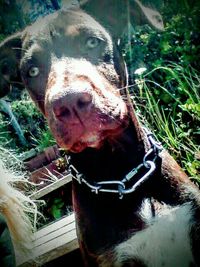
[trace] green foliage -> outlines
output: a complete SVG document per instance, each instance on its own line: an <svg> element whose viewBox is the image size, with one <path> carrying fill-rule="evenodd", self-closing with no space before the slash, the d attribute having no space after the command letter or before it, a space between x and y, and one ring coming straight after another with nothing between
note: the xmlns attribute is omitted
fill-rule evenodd
<svg viewBox="0 0 200 267"><path fill-rule="evenodd" d="M27 147L22 147L10 124L9 119L4 113L0 113L0 144L9 149L15 150L19 153L23 152L32 148L37 147L39 151L41 151L50 146L55 144L55 140L52 135L43 116L39 111L33 102L25 90L18 98L18 99L11 102L12 110L16 118L19 123L22 130L27 141ZM10 97L13 98L13 96Z"/></svg>
<svg viewBox="0 0 200 267"><path fill-rule="evenodd" d="M167 62L171 61L175 63L180 64L184 67L191 66L199 70L200 38L199 26L200 24L200 1L194 1L188 5L186 1L180 2L180 0L177 4L174 2L163 7L163 19L165 23L165 30L162 32L158 32L152 29L148 26L141 26L134 29L131 40L131 48L127 41L127 36L125 39L125 43L126 43L124 52L127 63L131 71L145 65L149 69L151 69L160 66L165 66ZM177 8L173 7L177 5Z"/></svg>
<svg viewBox="0 0 200 267"><path fill-rule="evenodd" d="M45 206L40 206L40 210L39 210L44 217L46 222L42 221L40 223L40 227L44 225L45 224L50 223L56 220L56 219L60 219L61 217L70 215L73 211L72 204L72 197L71 193L72 191L71 184L67 184L51 192L45 196L44 195Z"/></svg>
<svg viewBox="0 0 200 267"><path fill-rule="evenodd" d="M32 139L34 142L36 147L37 147L39 151L43 151L44 150L48 147L56 144L56 142L49 128L46 123L44 130L39 128L37 133L38 137L39 138L32 137Z"/></svg>
<svg viewBox="0 0 200 267"><path fill-rule="evenodd" d="M138 112L145 124L149 124L149 127L155 132L158 137L192 179L200 184L200 178L199 174L200 168L199 136L200 104L199 99L200 71L200 63L199 59L200 49L200 34L199 30L200 20L200 2L195 0L191 1L184 0L175 2L165 2L162 12L165 28L164 32L158 32L147 26L136 27L131 34L131 47L125 35L124 44L124 57L130 71L130 84L136 84L137 86L131 87L131 92L134 96L134 101L137 102ZM135 70L144 66L149 73L138 74Z"/></svg>
<svg viewBox="0 0 200 267"><path fill-rule="evenodd" d="M44 129L46 124L44 119L42 115L38 110L26 92L25 90L24 92L21 96L20 99L13 101L11 105L14 114L15 114L16 118L20 124L21 128L24 133L25 138L27 139L28 143L29 144L27 148L30 149L34 144L32 137L33 135L37 138L39 137L41 129Z"/></svg>
<svg viewBox="0 0 200 267"><path fill-rule="evenodd" d="M199 173L200 169L199 152L199 124L200 120L199 85L199 73L191 67L186 69L179 65L173 63L165 67L158 67L146 74L141 75L137 80L140 90L135 96L134 100L139 104L139 108L138 112L145 124L149 123L149 126L156 134L158 138L176 159L183 168L193 180L200 182L200 177ZM165 76L169 76L168 80L158 84L152 78L156 72L162 72ZM173 91L169 89L173 87Z"/></svg>
<svg viewBox="0 0 200 267"><path fill-rule="evenodd" d="M23 124L26 124L34 120L42 120L42 117L33 103L27 95L23 95L21 100L16 100L12 102L12 109L15 114L15 115L19 121Z"/></svg>
<svg viewBox="0 0 200 267"><path fill-rule="evenodd" d="M52 206L51 206L49 211L51 215L52 215L54 219L58 219L62 217L62 208L63 208L65 203L64 202L62 199L63 198L55 198L53 201Z"/></svg>
<svg viewBox="0 0 200 267"><path fill-rule="evenodd" d="M17 146L20 145L18 139L13 131L13 129L10 122L8 118L4 113L0 113L0 147L7 149L16 150Z"/></svg>
<svg viewBox="0 0 200 267"><path fill-rule="evenodd" d="M0 13L0 33L2 33L6 35L8 35L14 32L15 32L24 26L24 17L21 8L21 6L14 1L8 1L0 0L0 8L1 6Z"/></svg>

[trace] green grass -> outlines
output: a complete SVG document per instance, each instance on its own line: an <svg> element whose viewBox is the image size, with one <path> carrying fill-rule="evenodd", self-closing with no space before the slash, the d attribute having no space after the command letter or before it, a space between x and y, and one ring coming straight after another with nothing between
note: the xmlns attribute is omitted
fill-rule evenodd
<svg viewBox="0 0 200 267"><path fill-rule="evenodd" d="M38 132L39 138L32 137L32 139L36 147L39 151L42 151L46 149L44 148L48 148L47 147L55 145L56 143L55 139L52 134L48 126L46 125L45 129L41 130L43 129L38 129Z"/></svg>
<svg viewBox="0 0 200 267"><path fill-rule="evenodd" d="M199 73L195 70L191 68L186 69L179 65L170 62L166 67L158 67L147 73L143 73L137 77L136 82L139 88L136 92L134 91L134 100L137 104L139 116L146 125L155 133L158 138L179 163L193 181L200 184L200 177L199 173L200 167L200 159L199 142L198 142L200 130L199 129L200 112L199 91ZM160 76L166 78L161 80ZM158 78L159 83L155 82Z"/></svg>
<svg viewBox="0 0 200 267"><path fill-rule="evenodd" d="M40 151L50 146L55 144L55 140L50 132L48 127L46 121L35 105L26 91L25 91L20 95L15 96L16 92L13 92L12 100L11 105L12 111L16 119L20 125L22 131L26 139L27 143L26 145L22 145L12 126L11 122L9 117L2 113L0 113L0 146L1 146L9 150L12 150L19 154L36 147Z"/></svg>

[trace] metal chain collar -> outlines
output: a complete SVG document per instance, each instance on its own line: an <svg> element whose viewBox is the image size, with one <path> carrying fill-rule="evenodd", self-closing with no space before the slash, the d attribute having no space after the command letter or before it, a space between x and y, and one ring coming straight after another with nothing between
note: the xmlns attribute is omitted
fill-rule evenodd
<svg viewBox="0 0 200 267"><path fill-rule="evenodd" d="M79 173L76 168L72 165L69 166L69 170L71 173L72 177L76 180L81 184L83 183L91 189L91 192L93 192L97 194L100 192L119 194L119 198L122 199L125 193L126 194L133 193L136 189L148 179L155 170L156 168L155 161L159 155L162 149L162 145L158 142L155 139L154 135L148 129L144 128L144 130L148 139L150 145L150 149L144 155L142 163L140 164L136 167L132 169L129 173L124 176L122 180L112 180L96 182L92 184L85 179L84 175ZM131 187L127 188L126 189L126 184L132 180L136 175L142 168L145 171L141 178L134 183ZM152 160L148 159L153 155L154 156ZM108 188L112 186L112 189Z"/></svg>

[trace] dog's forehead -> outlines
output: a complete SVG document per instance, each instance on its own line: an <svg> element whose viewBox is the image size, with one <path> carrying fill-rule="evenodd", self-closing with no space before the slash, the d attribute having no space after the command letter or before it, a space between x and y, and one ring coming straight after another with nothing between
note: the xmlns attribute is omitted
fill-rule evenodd
<svg viewBox="0 0 200 267"><path fill-rule="evenodd" d="M30 26L26 28L24 42L25 44L34 42L36 39L38 44L38 39L41 41L45 41L45 40L60 36L65 36L71 38L78 35L82 32L86 31L92 35L95 31L95 35L102 36L107 39L110 39L110 36L106 30L93 18L80 9L72 10L68 10L64 9L40 19Z"/></svg>

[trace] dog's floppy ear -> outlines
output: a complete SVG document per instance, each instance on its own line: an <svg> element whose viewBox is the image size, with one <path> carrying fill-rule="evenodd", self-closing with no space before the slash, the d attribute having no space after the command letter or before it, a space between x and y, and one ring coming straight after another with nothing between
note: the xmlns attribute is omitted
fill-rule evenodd
<svg viewBox="0 0 200 267"><path fill-rule="evenodd" d="M19 66L21 54L21 33L16 33L18 34L14 34L3 41L0 45L0 97L2 97L9 93L11 86L14 85L18 87L22 87L21 79L19 71Z"/></svg>
<svg viewBox="0 0 200 267"><path fill-rule="evenodd" d="M164 27L162 17L159 12L149 7L145 6L138 0L100 0L102 1L94 0L81 0L80 3L82 9L89 13L113 33L113 37L117 38L121 36L129 21L130 21L132 25L140 25L148 23L154 28L161 31Z"/></svg>

